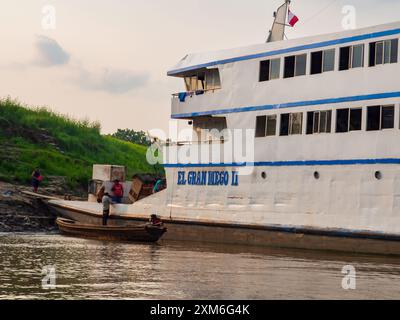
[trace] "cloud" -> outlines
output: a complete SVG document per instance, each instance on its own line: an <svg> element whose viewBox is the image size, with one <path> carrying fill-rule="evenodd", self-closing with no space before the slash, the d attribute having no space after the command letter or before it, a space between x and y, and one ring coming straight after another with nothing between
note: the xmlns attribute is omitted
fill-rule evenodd
<svg viewBox="0 0 400 320"><path fill-rule="evenodd" d="M36 64L47 67L54 66L59 66L68 64L70 60L70 54L63 49L58 43L58 42L53 39L43 36L37 36L35 44L36 48L38 52L38 58Z"/></svg>
<svg viewBox="0 0 400 320"><path fill-rule="evenodd" d="M133 71L121 70L107 68L99 72L90 72L81 66L79 70L79 74L78 83L82 89L99 91L103 91L114 94L123 94L140 87L146 85L149 79L149 74L145 73L141 73Z"/></svg>
<svg viewBox="0 0 400 320"><path fill-rule="evenodd" d="M36 38L35 46L38 52L38 56L34 64L41 67L62 66L67 66L71 76L71 82L76 85L85 90L102 91L113 94L123 94L147 84L149 77L149 73L142 73L129 70L125 70L109 68L105 68L101 70L90 70L83 64L73 57L54 39L41 35Z"/></svg>

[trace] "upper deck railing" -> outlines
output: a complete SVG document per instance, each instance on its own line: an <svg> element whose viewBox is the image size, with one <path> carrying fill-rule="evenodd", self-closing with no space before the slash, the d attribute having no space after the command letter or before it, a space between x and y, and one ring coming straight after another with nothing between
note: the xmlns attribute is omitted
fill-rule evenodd
<svg viewBox="0 0 400 320"><path fill-rule="evenodd" d="M172 95L173 98L180 99L181 95L185 94L185 98L187 97L191 97L205 94L209 93L213 93L216 91L220 90L220 88L217 88L213 89L208 89L193 91L188 91L184 92L174 93Z"/></svg>

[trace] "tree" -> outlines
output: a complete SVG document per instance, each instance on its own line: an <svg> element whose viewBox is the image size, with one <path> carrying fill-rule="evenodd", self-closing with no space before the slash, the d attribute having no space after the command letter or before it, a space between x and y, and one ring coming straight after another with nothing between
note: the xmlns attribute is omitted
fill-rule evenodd
<svg viewBox="0 0 400 320"><path fill-rule="evenodd" d="M151 144L150 140L144 131L136 131L129 129L118 129L117 132L112 135L115 138L133 143L140 144L138 145L150 146Z"/></svg>

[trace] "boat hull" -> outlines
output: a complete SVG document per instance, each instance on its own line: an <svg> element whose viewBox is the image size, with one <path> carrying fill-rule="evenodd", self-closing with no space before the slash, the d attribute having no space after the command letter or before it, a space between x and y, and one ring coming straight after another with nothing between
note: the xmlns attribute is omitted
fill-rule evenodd
<svg viewBox="0 0 400 320"><path fill-rule="evenodd" d="M138 225L129 227L106 226L85 224L71 220L62 218L58 218L56 222L61 232L66 235L104 240L124 241L147 242L157 242L163 235L168 230L164 227L145 225Z"/></svg>
<svg viewBox="0 0 400 320"><path fill-rule="evenodd" d="M370 232L350 232L346 230L326 230L307 228L287 228L276 226L254 226L198 221L183 221L170 219L163 221L169 232L164 235L161 241L183 241L206 242L223 244L261 246L268 247L347 252L369 254L394 255L400 255L400 235L393 235ZM102 215L82 210L69 208L60 205L48 204L60 215L84 223L101 224ZM142 224L148 220L138 216L111 215L108 221L110 226L133 226Z"/></svg>

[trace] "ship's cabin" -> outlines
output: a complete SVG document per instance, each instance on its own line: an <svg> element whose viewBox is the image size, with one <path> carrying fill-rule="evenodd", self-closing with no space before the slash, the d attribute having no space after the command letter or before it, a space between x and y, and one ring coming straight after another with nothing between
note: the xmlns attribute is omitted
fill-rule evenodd
<svg viewBox="0 0 400 320"><path fill-rule="evenodd" d="M197 135L199 141L216 138L206 132L214 130L220 131L226 128L233 129L254 129L256 141L272 140L276 137L342 133L362 131L373 131L392 130L399 127L400 119L398 112L400 94L397 80L400 69L399 43L400 29L400 22L390 24L343 32L335 34L310 37L217 52L190 55L181 60L168 74L182 80L184 91L173 95L172 106L172 118L189 121Z"/></svg>

